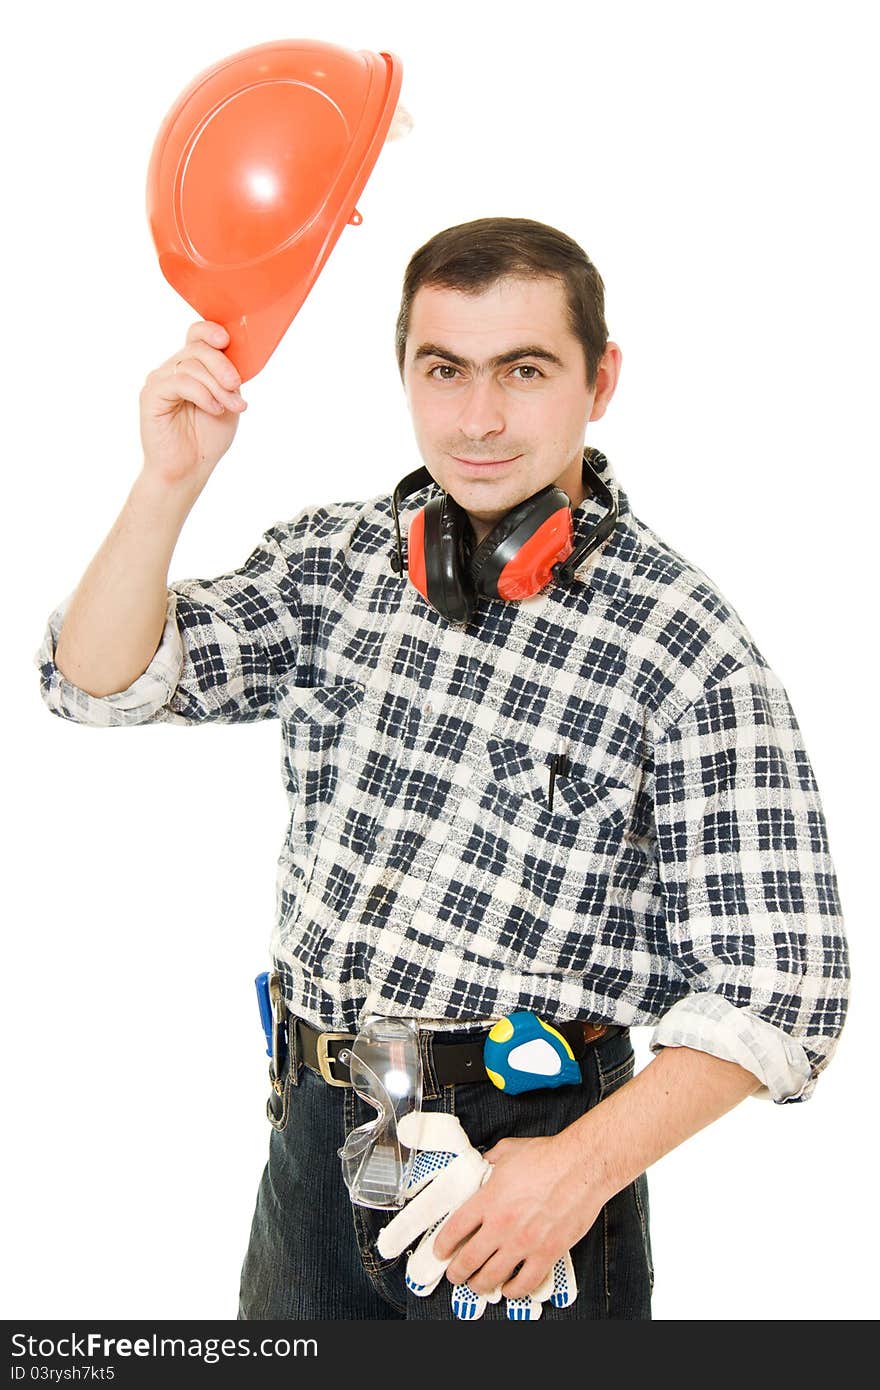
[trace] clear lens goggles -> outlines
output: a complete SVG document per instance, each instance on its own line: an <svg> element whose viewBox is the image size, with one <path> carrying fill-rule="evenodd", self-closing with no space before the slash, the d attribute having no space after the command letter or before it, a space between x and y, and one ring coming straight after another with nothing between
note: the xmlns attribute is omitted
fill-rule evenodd
<svg viewBox="0 0 880 1390"><path fill-rule="evenodd" d="M378 1112L376 1118L353 1130L338 1151L342 1164L343 1176L353 1204L377 1209L402 1207L416 1152L402 1144L398 1137L398 1123L405 1115L420 1108L422 1095L422 1075L417 1026L407 1019L375 1017L367 1019L352 1043L348 1058L352 1085L360 1097Z"/></svg>

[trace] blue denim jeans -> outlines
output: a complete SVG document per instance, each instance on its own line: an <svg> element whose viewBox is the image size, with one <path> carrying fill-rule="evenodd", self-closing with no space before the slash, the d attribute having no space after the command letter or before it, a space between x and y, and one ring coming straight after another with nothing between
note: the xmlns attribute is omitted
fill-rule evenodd
<svg viewBox="0 0 880 1390"><path fill-rule="evenodd" d="M376 1115L350 1088L334 1088L289 1053L282 1072L283 1105L277 1119L272 1118L268 1161L262 1177L241 1276L239 1319L317 1320L380 1319L452 1320L451 1282L444 1278L429 1297L415 1297L405 1285L406 1254L383 1260L375 1246L377 1234L394 1213L353 1206L346 1190L337 1151L349 1131ZM423 1109L457 1114L471 1143L486 1150L503 1138L556 1134L632 1077L635 1059L628 1031L588 1047L581 1062L582 1084L507 1096L487 1081L440 1086L433 1069L434 1050L443 1046L443 1034L422 1033ZM650 1319L653 1278L646 1176L642 1175L605 1204L589 1232L571 1250L579 1294L570 1308L543 1307L543 1320ZM485 1308L484 1320L506 1319L504 1299ZM483 1035L456 1031L455 1041Z"/></svg>

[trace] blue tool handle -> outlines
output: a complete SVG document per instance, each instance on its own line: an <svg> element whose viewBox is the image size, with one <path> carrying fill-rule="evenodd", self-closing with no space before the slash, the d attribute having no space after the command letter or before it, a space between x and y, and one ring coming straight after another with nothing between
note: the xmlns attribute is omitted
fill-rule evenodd
<svg viewBox="0 0 880 1390"><path fill-rule="evenodd" d="M266 1051L268 1057L272 1057L273 1016L269 988L269 970L258 975L255 979L261 1022L266 1039L267 1046Z"/></svg>

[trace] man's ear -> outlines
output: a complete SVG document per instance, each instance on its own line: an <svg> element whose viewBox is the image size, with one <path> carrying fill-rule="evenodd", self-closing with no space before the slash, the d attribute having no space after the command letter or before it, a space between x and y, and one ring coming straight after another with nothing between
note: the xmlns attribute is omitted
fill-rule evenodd
<svg viewBox="0 0 880 1390"><path fill-rule="evenodd" d="M619 378L622 365L622 351L616 343L609 341L606 346L597 370L596 390L593 406L589 417L590 421L602 418L615 392Z"/></svg>

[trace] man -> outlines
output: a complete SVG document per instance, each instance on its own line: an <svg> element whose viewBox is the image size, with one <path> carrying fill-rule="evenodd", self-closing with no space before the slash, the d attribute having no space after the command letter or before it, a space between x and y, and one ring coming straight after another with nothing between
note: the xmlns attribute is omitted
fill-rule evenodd
<svg viewBox="0 0 880 1390"><path fill-rule="evenodd" d="M503 1319L528 1299L532 1316L649 1318L653 1277L645 1168L752 1093L783 1103L808 1099L833 1052L845 1018L848 959L820 799L787 693L713 583L636 519L603 454L583 447L587 424L602 417L616 389L622 352L607 336L602 280L580 247L561 232L525 219L493 218L447 229L418 250L407 267L397 334L397 357L426 475L410 494L405 558L392 496L310 508L268 530L243 567L217 579L166 584L167 567L184 518L232 436L243 404L215 325L195 324L185 348L149 377L141 399L145 466L122 516L76 592L52 615L39 658L43 698L56 715L97 724L280 719L291 816L279 862L274 961L288 1015L268 1112L273 1130L242 1277L241 1318L450 1318L464 1307ZM416 1020L424 1069L423 1112L454 1115L492 1174L460 1203L432 1242L447 1277L426 1297L406 1275L408 1252L381 1253L389 1213L350 1203L336 1155L346 1136L376 1113L346 1083L352 1038L369 1015ZM499 596L485 574L511 562L510 515L552 484L570 498L574 546L605 536L584 562L517 598ZM580 1083L508 1094L491 1085L478 1062L490 1028L515 1010L533 1013L573 1043ZM569 1250L578 1296L536 1303ZM652 1023L654 1058L635 1078L629 1026Z"/></svg>

